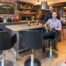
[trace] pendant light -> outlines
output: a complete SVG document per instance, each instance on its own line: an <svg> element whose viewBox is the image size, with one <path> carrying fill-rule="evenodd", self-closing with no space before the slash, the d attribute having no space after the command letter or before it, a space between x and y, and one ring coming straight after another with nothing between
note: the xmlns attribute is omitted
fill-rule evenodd
<svg viewBox="0 0 66 66"><path fill-rule="evenodd" d="M34 5L41 5L41 1L39 0L37 0L36 4Z"/></svg>
<svg viewBox="0 0 66 66"><path fill-rule="evenodd" d="M41 9L48 9L48 4L46 0L44 1L42 1L41 4Z"/></svg>

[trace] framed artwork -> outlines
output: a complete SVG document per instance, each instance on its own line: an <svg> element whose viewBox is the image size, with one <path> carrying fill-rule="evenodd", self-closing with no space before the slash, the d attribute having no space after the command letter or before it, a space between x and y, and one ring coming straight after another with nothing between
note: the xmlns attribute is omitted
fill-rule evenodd
<svg viewBox="0 0 66 66"><path fill-rule="evenodd" d="M0 3L0 14L14 14L15 13L15 9L13 8L15 8L13 4L8 4Z"/></svg>

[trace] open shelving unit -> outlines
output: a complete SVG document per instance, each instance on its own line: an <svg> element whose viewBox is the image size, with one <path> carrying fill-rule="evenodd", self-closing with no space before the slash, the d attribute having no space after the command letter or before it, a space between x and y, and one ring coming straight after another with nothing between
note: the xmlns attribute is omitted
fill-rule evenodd
<svg viewBox="0 0 66 66"><path fill-rule="evenodd" d="M37 8L31 3L23 2L17 1L17 11L20 21L24 21L22 20L26 21L25 20L31 21L32 20L36 20L37 10Z"/></svg>

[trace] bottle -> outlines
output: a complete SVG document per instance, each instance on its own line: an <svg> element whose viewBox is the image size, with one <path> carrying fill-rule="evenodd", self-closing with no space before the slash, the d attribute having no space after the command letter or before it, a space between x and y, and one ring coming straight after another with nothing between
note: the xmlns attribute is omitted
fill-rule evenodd
<svg viewBox="0 0 66 66"><path fill-rule="evenodd" d="M36 21L36 25L40 24L39 23L37 19Z"/></svg>
<svg viewBox="0 0 66 66"><path fill-rule="evenodd" d="M28 20L27 24L28 22L28 26L30 26L30 22Z"/></svg>

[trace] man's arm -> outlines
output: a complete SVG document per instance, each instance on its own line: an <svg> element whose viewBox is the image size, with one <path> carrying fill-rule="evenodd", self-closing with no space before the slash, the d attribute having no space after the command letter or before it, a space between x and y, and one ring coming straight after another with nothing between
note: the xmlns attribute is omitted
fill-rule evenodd
<svg viewBox="0 0 66 66"><path fill-rule="evenodd" d="M61 21L59 21L58 25L59 26L54 29L60 31L61 31L62 28Z"/></svg>

